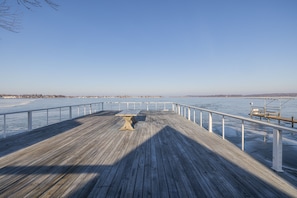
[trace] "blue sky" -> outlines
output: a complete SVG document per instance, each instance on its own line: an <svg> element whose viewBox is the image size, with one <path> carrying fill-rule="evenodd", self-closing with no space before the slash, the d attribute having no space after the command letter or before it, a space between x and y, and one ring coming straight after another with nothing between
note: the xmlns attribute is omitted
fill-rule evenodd
<svg viewBox="0 0 297 198"><path fill-rule="evenodd" d="M55 0L59 7L57 11L44 4L42 8L34 8L30 10L20 7L13 7L20 13L21 27L19 34L0 29L0 85L0 93L17 94L37 93L43 94L86 95L158 95L171 96L193 94L197 95L214 94L240 94L286 92L297 92L297 80L296 76L297 60L297 0L291 0L184 0L77 0Z"/></svg>

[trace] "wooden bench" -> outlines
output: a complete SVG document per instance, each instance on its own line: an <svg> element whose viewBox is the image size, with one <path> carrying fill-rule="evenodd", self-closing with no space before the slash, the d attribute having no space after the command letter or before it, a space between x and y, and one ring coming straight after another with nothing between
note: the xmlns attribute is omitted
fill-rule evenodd
<svg viewBox="0 0 297 198"><path fill-rule="evenodd" d="M119 129L121 130L134 130L134 127L133 126L135 123L136 122L135 117L136 116L140 113L140 110L124 110L120 112L115 115L116 116L118 116L123 117L123 118L125 121L124 125Z"/></svg>

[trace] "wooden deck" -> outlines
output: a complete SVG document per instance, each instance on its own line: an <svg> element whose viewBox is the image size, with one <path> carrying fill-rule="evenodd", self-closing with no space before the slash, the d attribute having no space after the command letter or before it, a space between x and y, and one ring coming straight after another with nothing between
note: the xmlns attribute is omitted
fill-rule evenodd
<svg viewBox="0 0 297 198"><path fill-rule="evenodd" d="M129 197L297 197L297 188L279 176L269 168L261 164L232 144L211 133L206 131L195 124L171 112L150 112L142 111L140 116L138 116L134 131L118 131L124 121L119 117L113 116L118 112L109 112L105 111L82 118L67 121L46 127L24 134L8 138L0 141L0 197Z"/></svg>

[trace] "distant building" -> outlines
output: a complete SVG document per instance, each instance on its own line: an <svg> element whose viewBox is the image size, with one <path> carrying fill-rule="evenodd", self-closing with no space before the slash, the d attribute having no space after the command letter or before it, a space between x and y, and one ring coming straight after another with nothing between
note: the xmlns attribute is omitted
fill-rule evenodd
<svg viewBox="0 0 297 198"><path fill-rule="evenodd" d="M2 96L3 99L13 99L17 98L17 96L11 95L12 96L8 95Z"/></svg>

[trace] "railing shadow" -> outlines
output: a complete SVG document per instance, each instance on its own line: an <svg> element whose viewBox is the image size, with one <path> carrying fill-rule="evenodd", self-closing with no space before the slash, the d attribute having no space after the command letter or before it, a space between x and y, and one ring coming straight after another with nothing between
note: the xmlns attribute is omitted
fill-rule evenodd
<svg viewBox="0 0 297 198"><path fill-rule="evenodd" d="M244 169L233 162L214 152L201 144L169 126L166 126L155 135L110 167L106 167L99 173L97 177L90 181L82 188L75 191L71 196L80 197L88 195L89 197L122 196L128 196L145 197L149 196L156 197L168 197L177 195L181 197L217 197L221 196L248 197L257 197L261 196L268 197L289 197L286 191L278 186L269 183L269 178L265 181L256 175ZM112 172L116 173L120 169L125 170L121 173L111 174ZM269 169L268 172L273 172ZM157 190L154 193L153 189ZM87 189L92 191L85 191Z"/></svg>
<svg viewBox="0 0 297 198"><path fill-rule="evenodd" d="M116 112L108 111L101 111L94 114L83 116L69 120L64 121L47 126L35 129L31 131L26 132L10 136L4 139L0 139L0 157L2 157L9 154L22 149L30 146L42 141L63 133L73 128L80 126L81 124L78 120L82 118L82 117L91 116L108 116L116 114L114 113Z"/></svg>

